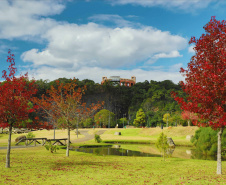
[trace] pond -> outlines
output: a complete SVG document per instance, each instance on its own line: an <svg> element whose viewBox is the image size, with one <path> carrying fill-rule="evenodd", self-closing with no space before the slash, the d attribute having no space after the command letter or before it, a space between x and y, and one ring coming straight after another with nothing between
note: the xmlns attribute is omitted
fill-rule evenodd
<svg viewBox="0 0 226 185"><path fill-rule="evenodd" d="M153 157L161 157L162 155L159 151L155 146L156 145L133 144L119 144L119 145L99 146L86 146L75 149L71 149L79 152L92 153L98 155L108 155L127 156L132 156ZM206 156L195 152L194 148L188 147L180 147L176 146L178 147L173 148L168 151L168 154L171 154L171 158L172 157L187 159L197 159L212 160L216 160L216 156Z"/></svg>
<svg viewBox="0 0 226 185"><path fill-rule="evenodd" d="M156 157L161 156L157 154L145 153L143 152L130 150L121 148L121 146L119 145L112 145L114 146L110 146L104 147L106 146L98 147L83 147L76 149L75 150L79 152L92 153L98 155L109 155L126 156L135 156L152 157Z"/></svg>

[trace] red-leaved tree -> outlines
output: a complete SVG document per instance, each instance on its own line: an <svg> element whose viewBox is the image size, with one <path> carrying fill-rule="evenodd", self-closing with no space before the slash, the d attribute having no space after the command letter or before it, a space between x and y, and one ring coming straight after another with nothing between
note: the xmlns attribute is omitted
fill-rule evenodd
<svg viewBox="0 0 226 185"><path fill-rule="evenodd" d="M174 94L176 100L181 106L183 110L192 112L197 113L201 121L196 123L199 126L211 127L218 130L218 139L217 162L217 174L222 174L221 155L221 139L222 133L226 125L226 21L219 21L212 17L210 21L204 27L205 33L199 39L192 37L189 43L191 44L195 43L194 51L195 49L195 55L191 59L187 69L181 69L181 73L185 74L185 82L181 82L183 90L188 96L185 101L183 98L178 97Z"/></svg>
<svg viewBox="0 0 226 185"><path fill-rule="evenodd" d="M7 71L3 70L2 78L6 80L0 83L0 127L4 128L7 127L9 128L9 134L7 151L6 160L6 168L10 168L10 160L11 140L12 128L15 127L19 128L24 127L35 128L39 126L37 121L38 117L33 120L29 120L29 114L35 111L37 107L32 107L29 105L32 97L36 92L37 90L34 84L34 81L28 82L28 75L26 74L19 77L14 76L16 71L14 57L14 53L13 55L9 49L7 61L9 64L9 74L7 74Z"/></svg>
<svg viewBox="0 0 226 185"><path fill-rule="evenodd" d="M188 124L189 127L190 125L191 121L193 124L193 122L198 120L198 116L194 113L189 111L184 111L181 113L181 117L183 120L187 120Z"/></svg>
<svg viewBox="0 0 226 185"><path fill-rule="evenodd" d="M68 130L68 134L67 145L66 156L69 156L70 138L70 130L74 128L76 123L75 120L81 119L82 118L86 118L93 115L102 105L102 103L92 104L90 106L86 106L86 103L82 102L82 97L84 93L86 88L78 88L75 79L71 79L71 81L72 82L63 84L58 81L56 81L56 87L52 86L51 86L50 90L47 91L46 95L42 95L41 99L35 97L33 98L33 102L37 105L44 114L43 114L47 119L52 120L59 120L61 121L56 123L59 127L64 128Z"/></svg>

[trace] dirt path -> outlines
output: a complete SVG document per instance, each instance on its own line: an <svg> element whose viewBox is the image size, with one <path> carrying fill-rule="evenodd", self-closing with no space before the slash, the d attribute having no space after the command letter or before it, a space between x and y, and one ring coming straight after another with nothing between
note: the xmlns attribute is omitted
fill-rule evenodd
<svg viewBox="0 0 226 185"><path fill-rule="evenodd" d="M94 139L94 134L92 134L92 135L88 133L88 130L79 130L80 134L84 135L86 137L79 139L73 140L70 142L75 143L80 143ZM106 130L98 130L96 134L100 135L104 133Z"/></svg>

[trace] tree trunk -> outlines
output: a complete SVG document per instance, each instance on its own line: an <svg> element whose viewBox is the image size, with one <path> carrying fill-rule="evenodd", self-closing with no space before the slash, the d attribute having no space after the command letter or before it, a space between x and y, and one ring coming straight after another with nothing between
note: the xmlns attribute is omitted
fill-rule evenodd
<svg viewBox="0 0 226 185"><path fill-rule="evenodd" d="M69 153L70 141L70 128L68 126L68 134L67 145L66 156L69 157Z"/></svg>
<svg viewBox="0 0 226 185"><path fill-rule="evenodd" d="M188 126L190 126L190 120L188 120Z"/></svg>
<svg viewBox="0 0 226 185"><path fill-rule="evenodd" d="M6 163L6 168L10 168L10 156L11 144L11 140L12 128L12 124L10 124L9 129L8 145L7 148Z"/></svg>
<svg viewBox="0 0 226 185"><path fill-rule="evenodd" d="M221 142L223 130L223 128L220 128L219 132L218 133L218 143L217 158L217 174L221 175L222 174L222 170L221 155Z"/></svg>

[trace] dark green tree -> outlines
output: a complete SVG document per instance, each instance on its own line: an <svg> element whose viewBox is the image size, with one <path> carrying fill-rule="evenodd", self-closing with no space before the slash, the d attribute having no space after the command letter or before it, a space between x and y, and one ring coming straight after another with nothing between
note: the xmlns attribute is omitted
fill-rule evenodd
<svg viewBox="0 0 226 185"><path fill-rule="evenodd" d="M137 111L136 118L133 123L133 125L137 127L140 126L145 126L146 118L146 116L142 108L141 108Z"/></svg>
<svg viewBox="0 0 226 185"><path fill-rule="evenodd" d="M97 113L96 113L94 117L94 122L95 120L96 124L102 127L108 127L110 122L110 127L115 127L115 114L112 112L108 110L104 109L103 109L101 110Z"/></svg>

